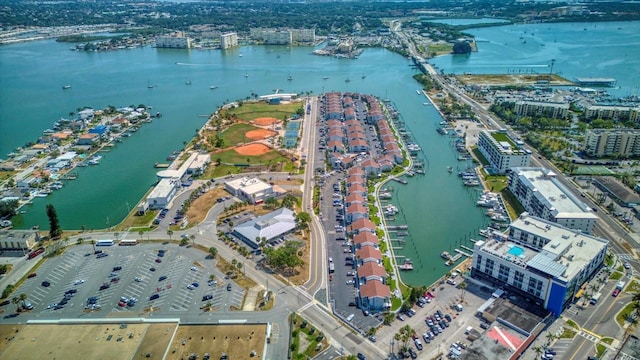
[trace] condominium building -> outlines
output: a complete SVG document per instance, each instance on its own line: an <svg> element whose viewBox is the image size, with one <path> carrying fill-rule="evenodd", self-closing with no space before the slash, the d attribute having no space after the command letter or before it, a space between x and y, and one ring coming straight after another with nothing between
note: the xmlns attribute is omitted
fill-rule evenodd
<svg viewBox="0 0 640 360"><path fill-rule="evenodd" d="M229 32L231 33L225 33L220 36L220 41L222 50L223 49L227 49L238 46L238 38L237 33L233 32Z"/></svg>
<svg viewBox="0 0 640 360"><path fill-rule="evenodd" d="M474 245L472 268L472 277L501 284L508 290L532 300L557 316L576 298L582 295L581 287L586 281L594 276L604 261L608 245L606 240L582 233L524 213L511 224L507 235L495 235L484 241L477 241Z"/></svg>
<svg viewBox="0 0 640 360"><path fill-rule="evenodd" d="M315 29L293 29L291 30L292 36L292 41L296 43L311 43L315 42L316 39L315 34Z"/></svg>
<svg viewBox="0 0 640 360"><path fill-rule="evenodd" d="M584 149L585 153L590 156L597 157L611 156L615 155L623 157L627 157L640 155L640 130L634 129L593 129L587 131L585 136Z"/></svg>
<svg viewBox="0 0 640 360"><path fill-rule="evenodd" d="M484 130L480 132L478 142L478 149L490 164L490 171L500 174L504 174L509 168L516 167L524 167L529 165L530 157L531 152L523 148L523 142L511 139L505 130L493 131Z"/></svg>
<svg viewBox="0 0 640 360"><path fill-rule="evenodd" d="M509 188L515 197L530 215L542 218L568 228L581 231L587 233L591 233L598 219L597 215L593 213L592 209L582 202L557 180L555 173L549 169L529 167L513 168L509 175Z"/></svg>
<svg viewBox="0 0 640 360"><path fill-rule="evenodd" d="M524 100L516 102L514 111L517 115L524 116L530 116L532 115L543 116L551 118L565 119L569 114L569 104L567 103L546 102L538 101L528 101Z"/></svg>
<svg viewBox="0 0 640 360"><path fill-rule="evenodd" d="M161 48L181 48L186 49L191 48L191 39L187 37L185 33L181 31L178 31L166 36L157 36L155 39L156 47Z"/></svg>
<svg viewBox="0 0 640 360"><path fill-rule="evenodd" d="M584 117L587 119L603 119L626 120L634 122L640 121L640 106L620 106L598 105L589 105L584 110Z"/></svg>

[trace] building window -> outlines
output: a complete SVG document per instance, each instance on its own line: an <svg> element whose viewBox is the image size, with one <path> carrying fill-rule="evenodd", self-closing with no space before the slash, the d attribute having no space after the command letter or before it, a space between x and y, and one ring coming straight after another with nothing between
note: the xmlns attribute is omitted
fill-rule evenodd
<svg viewBox="0 0 640 360"><path fill-rule="evenodd" d="M485 263L485 264L484 272L492 275L494 266L494 261L491 259L487 259Z"/></svg>
<svg viewBox="0 0 640 360"><path fill-rule="evenodd" d="M498 279L502 281L507 282L509 277L510 269L510 268L506 266L501 264L499 267Z"/></svg>
<svg viewBox="0 0 640 360"><path fill-rule="evenodd" d="M478 255L476 265L476 269L479 270L481 269L481 266L483 258L481 255Z"/></svg>

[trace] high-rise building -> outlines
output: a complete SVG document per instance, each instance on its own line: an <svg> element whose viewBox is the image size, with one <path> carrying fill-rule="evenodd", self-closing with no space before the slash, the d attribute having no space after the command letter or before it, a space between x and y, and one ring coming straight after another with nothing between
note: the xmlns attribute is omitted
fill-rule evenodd
<svg viewBox="0 0 640 360"><path fill-rule="evenodd" d="M223 49L227 49L238 46L238 38L237 33L233 32L229 32L231 33L225 33L220 36L220 41L222 50Z"/></svg>

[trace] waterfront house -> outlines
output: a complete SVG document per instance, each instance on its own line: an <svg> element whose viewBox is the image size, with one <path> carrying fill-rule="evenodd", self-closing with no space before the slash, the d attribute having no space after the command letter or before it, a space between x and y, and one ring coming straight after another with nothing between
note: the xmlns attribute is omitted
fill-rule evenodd
<svg viewBox="0 0 640 360"><path fill-rule="evenodd" d="M371 159L366 159L361 165L361 166L368 176L376 176L380 174L381 172L380 166L376 161Z"/></svg>
<svg viewBox="0 0 640 360"><path fill-rule="evenodd" d="M95 133L86 133L78 136L77 145L88 145L90 146L99 143L100 139L100 138L99 134Z"/></svg>
<svg viewBox="0 0 640 360"><path fill-rule="evenodd" d="M364 231L359 233L353 237L354 244L355 244L357 248L360 248L366 246L370 246L377 247L379 242L379 241L378 237L374 234L370 232L366 231Z"/></svg>
<svg viewBox="0 0 640 360"><path fill-rule="evenodd" d="M107 128L106 125L101 125L103 124L99 125L98 125L88 130L88 133L96 134L100 136L101 136L107 132Z"/></svg>
<svg viewBox="0 0 640 360"><path fill-rule="evenodd" d="M350 235L356 235L364 232L368 232L374 234L376 233L376 226L372 221L367 218L363 218L356 220L347 228Z"/></svg>
<svg viewBox="0 0 640 360"><path fill-rule="evenodd" d="M383 156L377 159L377 163L378 163L382 172L388 172L392 170L395 165L395 162L392 156L386 155Z"/></svg>
<svg viewBox="0 0 640 360"><path fill-rule="evenodd" d="M382 255L379 249L372 246L363 246L357 249L355 253L357 262L360 265L364 264L368 262L382 263Z"/></svg>
<svg viewBox="0 0 640 360"><path fill-rule="evenodd" d="M360 194L350 194L346 197L345 202L345 206L349 207L350 206L355 204L359 204L365 207L367 207L367 199Z"/></svg>
<svg viewBox="0 0 640 360"><path fill-rule="evenodd" d="M366 283L370 281L378 281L382 283L386 283L387 273L383 265L375 262L368 262L358 267L357 273L358 277L360 283Z"/></svg>
<svg viewBox="0 0 640 360"><path fill-rule="evenodd" d="M354 204L346 208L346 217L345 219L347 223L351 223L359 219L364 218L368 218L368 209L362 205L360 204Z"/></svg>
<svg viewBox="0 0 640 360"><path fill-rule="evenodd" d="M82 121L86 121L90 122L94 118L95 110L90 108L85 108L87 109L80 110L77 115L78 119Z"/></svg>
<svg viewBox="0 0 640 360"><path fill-rule="evenodd" d="M370 281L360 287L360 308L373 312L385 311L391 307L391 302L390 298L391 294L390 290L388 286L378 281Z"/></svg>
<svg viewBox="0 0 640 360"><path fill-rule="evenodd" d="M365 177L365 172L362 168L358 167L352 167L354 168L350 168L347 172L348 176L350 176L355 175L361 177L363 180Z"/></svg>
<svg viewBox="0 0 640 360"><path fill-rule="evenodd" d="M366 198L367 194L367 190L365 186L359 183L355 183L350 186L349 186L347 195L354 194L359 194Z"/></svg>
<svg viewBox="0 0 640 360"><path fill-rule="evenodd" d="M355 175L348 175L345 181L345 185L347 189L348 190L352 185L359 184L363 186L366 186L366 182L362 177Z"/></svg>

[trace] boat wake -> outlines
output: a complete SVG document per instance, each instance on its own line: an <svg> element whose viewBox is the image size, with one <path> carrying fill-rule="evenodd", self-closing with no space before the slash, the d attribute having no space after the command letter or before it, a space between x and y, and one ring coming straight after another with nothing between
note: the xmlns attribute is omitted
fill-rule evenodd
<svg viewBox="0 0 640 360"><path fill-rule="evenodd" d="M213 64L197 64L191 63L175 62L176 65L181 66L216 66Z"/></svg>

